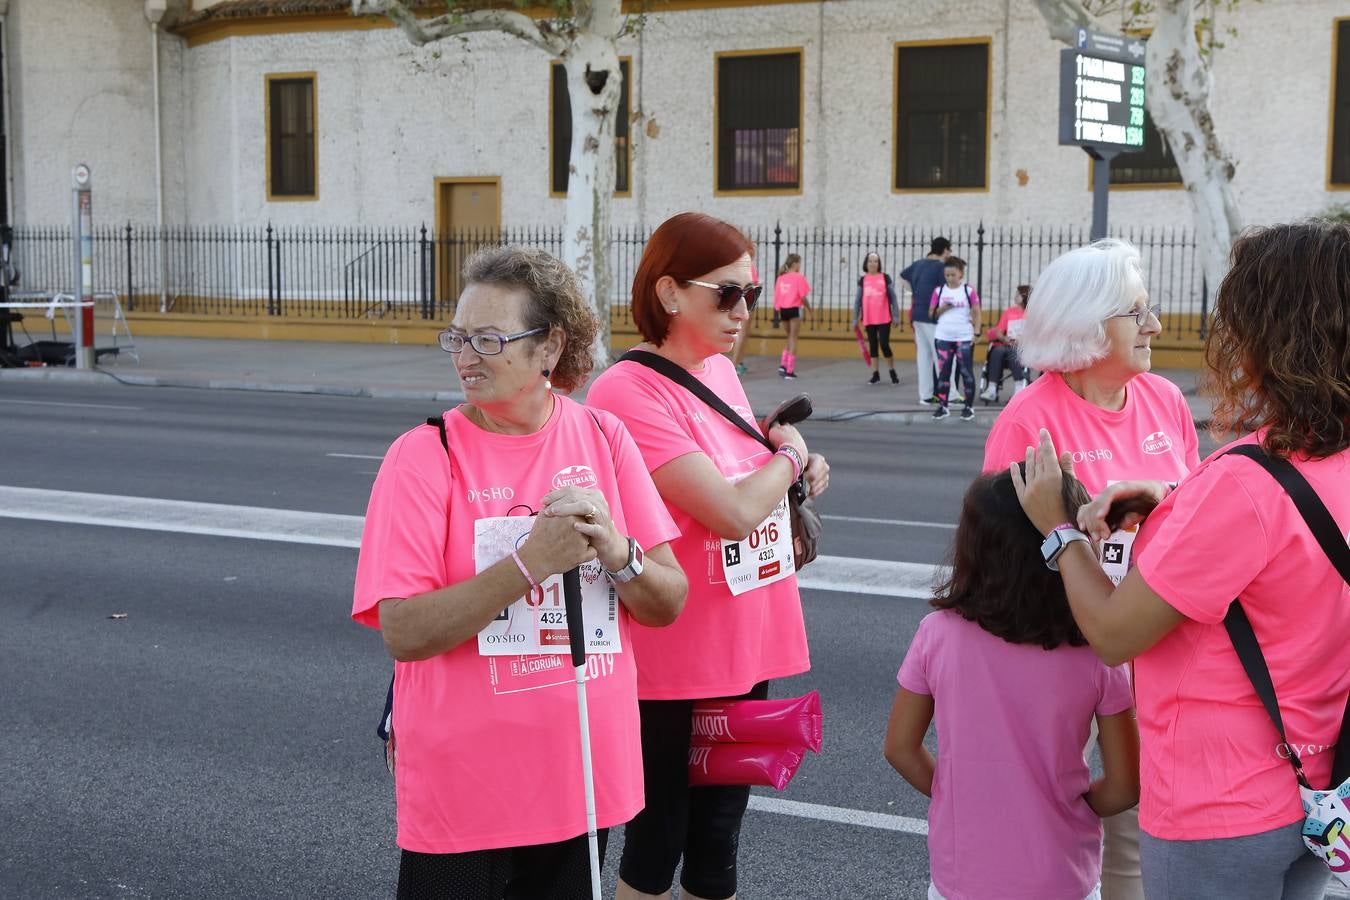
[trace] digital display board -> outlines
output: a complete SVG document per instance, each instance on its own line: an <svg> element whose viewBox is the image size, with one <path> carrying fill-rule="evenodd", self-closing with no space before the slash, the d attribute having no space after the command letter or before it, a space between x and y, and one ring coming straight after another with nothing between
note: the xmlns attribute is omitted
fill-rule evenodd
<svg viewBox="0 0 1350 900"><path fill-rule="evenodd" d="M1061 50L1060 115L1059 144L1112 148L1124 152L1143 149L1144 139L1145 70L1142 48L1137 42L1129 49L1138 53L1120 54L1123 58L1115 58L1093 47ZM1129 60L1132 55L1138 55L1137 61Z"/></svg>

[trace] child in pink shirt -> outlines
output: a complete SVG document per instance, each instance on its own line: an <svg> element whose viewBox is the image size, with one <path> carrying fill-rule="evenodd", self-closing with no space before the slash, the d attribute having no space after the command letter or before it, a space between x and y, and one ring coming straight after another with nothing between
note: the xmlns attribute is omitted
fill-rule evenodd
<svg viewBox="0 0 1350 900"><path fill-rule="evenodd" d="M1138 736L1133 722L1129 678L1124 666L1108 667L1099 661L1075 625L1059 577L1045 566L1039 551L1040 535L1020 508L1007 470L978 478L966 494L955 540L953 572L931 603L940 610L923 618L901 667L885 745L887 759L911 785L933 799L929 810L930 900L1078 900L1100 897L1102 818L1131 808L1138 800ZM1082 752L1094 717L1099 729L1105 775L1093 783ZM1066 519L1088 498L1081 484L1066 478L1063 499ZM938 738L936 759L923 743L935 718Z"/></svg>
<svg viewBox="0 0 1350 900"><path fill-rule="evenodd" d="M803 316L810 307L807 297L812 289L801 272L801 255L794 253L789 253L775 280L774 293L774 308L776 317L783 322L787 332L787 344L782 354L779 370L780 375L787 379L796 379L795 364L797 343Z"/></svg>

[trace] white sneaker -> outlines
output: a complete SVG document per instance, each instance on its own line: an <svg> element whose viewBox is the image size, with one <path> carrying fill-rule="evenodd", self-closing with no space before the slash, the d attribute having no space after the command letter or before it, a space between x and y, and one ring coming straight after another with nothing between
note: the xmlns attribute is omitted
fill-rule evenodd
<svg viewBox="0 0 1350 900"><path fill-rule="evenodd" d="M1013 394L1015 395L1019 392L1027 387L1027 382L1025 379L1015 380Z"/></svg>
<svg viewBox="0 0 1350 900"><path fill-rule="evenodd" d="M997 388L991 384L985 391L980 394L981 399L987 402L994 402L997 398Z"/></svg>

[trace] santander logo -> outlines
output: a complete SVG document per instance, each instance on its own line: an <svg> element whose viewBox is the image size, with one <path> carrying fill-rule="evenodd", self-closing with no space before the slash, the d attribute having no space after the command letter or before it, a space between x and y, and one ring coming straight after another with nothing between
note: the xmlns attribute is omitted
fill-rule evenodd
<svg viewBox="0 0 1350 900"><path fill-rule="evenodd" d="M594 472L589 466L577 465L567 467L559 471L552 479L552 486L555 490L568 487L591 488L597 486L597 480Z"/></svg>
<svg viewBox="0 0 1350 900"><path fill-rule="evenodd" d="M1148 454L1155 455L1162 454L1168 452L1172 449L1172 444L1169 437L1162 431L1156 431L1146 436L1143 440L1141 445L1144 452Z"/></svg>

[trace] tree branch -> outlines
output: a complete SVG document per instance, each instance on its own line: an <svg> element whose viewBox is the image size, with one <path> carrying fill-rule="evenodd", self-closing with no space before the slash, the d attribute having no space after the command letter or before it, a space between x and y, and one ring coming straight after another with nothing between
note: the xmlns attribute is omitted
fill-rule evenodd
<svg viewBox="0 0 1350 900"><path fill-rule="evenodd" d="M1084 28L1105 32L1112 30L1105 27L1088 11L1080 0L1033 0L1048 26L1051 37L1074 47L1077 29Z"/></svg>
<svg viewBox="0 0 1350 900"><path fill-rule="evenodd" d="M536 46L555 57L561 56L567 46L561 38L543 29L527 15L512 10L494 9L449 13L430 19L419 19L403 0L352 0L353 15L385 15L398 26L412 43L420 46L452 36L476 32L495 31L512 35Z"/></svg>

